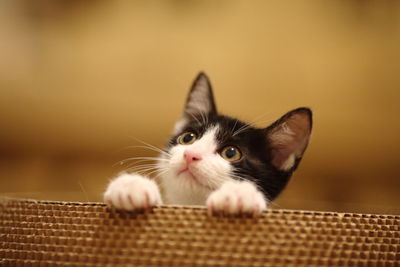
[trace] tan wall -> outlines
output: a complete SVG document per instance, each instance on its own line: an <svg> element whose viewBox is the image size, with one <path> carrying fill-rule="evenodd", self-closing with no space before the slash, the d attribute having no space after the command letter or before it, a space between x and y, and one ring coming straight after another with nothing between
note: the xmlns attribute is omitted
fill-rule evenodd
<svg viewBox="0 0 400 267"><path fill-rule="evenodd" d="M90 1L84 4L79 1L42 1L3 1L0 5L0 191L9 195L71 200L99 200L107 179L124 168L112 165L125 157L150 154L141 150L118 150L137 143L131 136L161 146L168 136L175 120L179 115L190 83L199 70L205 70L212 79L219 109L226 113L250 121L257 117L256 125L264 126L292 108L309 105L315 111L315 125L312 142L298 171L287 189L278 201L279 207L381 213L400 213L400 173L399 169L400 125L398 116L400 109L400 6L397 1L384 1L377 4L367 1L143 1Z"/></svg>

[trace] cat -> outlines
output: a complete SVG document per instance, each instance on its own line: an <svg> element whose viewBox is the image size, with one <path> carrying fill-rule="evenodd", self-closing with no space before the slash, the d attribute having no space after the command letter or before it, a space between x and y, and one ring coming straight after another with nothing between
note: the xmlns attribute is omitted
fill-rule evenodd
<svg viewBox="0 0 400 267"><path fill-rule="evenodd" d="M310 109L303 107L292 110L266 128L256 128L237 119L219 114L217 110L210 82L206 74L200 72L194 82L187 97L183 114L180 120L176 123L172 137L158 158L156 167L165 196L164 203L158 186L153 180L139 174L122 173L110 182L104 194L104 200L107 205L122 210L143 210L165 203L170 204L193 205L206 205L209 213L214 214L236 215L241 214L258 215L267 209L268 204L277 197L287 184L292 174L299 165L310 138L312 126L312 113Z"/></svg>

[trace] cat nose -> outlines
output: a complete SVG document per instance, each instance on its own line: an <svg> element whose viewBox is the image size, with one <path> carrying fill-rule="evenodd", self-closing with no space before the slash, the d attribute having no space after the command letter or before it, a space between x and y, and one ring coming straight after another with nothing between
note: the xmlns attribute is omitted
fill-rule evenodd
<svg viewBox="0 0 400 267"><path fill-rule="evenodd" d="M189 164L193 162L193 161L197 161L202 159L201 155L195 152L191 151L185 151L184 153L184 157L187 164Z"/></svg>

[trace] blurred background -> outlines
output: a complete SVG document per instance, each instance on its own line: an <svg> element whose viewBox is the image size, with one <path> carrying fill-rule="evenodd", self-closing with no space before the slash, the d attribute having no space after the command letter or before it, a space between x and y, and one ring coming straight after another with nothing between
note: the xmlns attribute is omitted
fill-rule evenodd
<svg viewBox="0 0 400 267"><path fill-rule="evenodd" d="M299 168L285 191L275 202L278 208L400 214L400 125L398 116L400 111L400 1L192 1L174 0L166 1L0 1L0 195L52 200L99 201L109 179L127 167L116 163L129 157L155 155L152 151L127 147L139 144L136 138L161 147L169 137L174 123L180 116L190 84L200 70L204 70L211 78L219 110L264 127L291 109L301 106L310 106L316 115L312 141Z"/></svg>

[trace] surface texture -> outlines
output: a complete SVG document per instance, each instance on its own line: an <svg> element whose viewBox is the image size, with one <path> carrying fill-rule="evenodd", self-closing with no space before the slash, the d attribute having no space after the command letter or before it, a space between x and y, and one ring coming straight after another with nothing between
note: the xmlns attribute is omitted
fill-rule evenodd
<svg viewBox="0 0 400 267"><path fill-rule="evenodd" d="M142 266L267 266L400 266L400 216L388 215L376 215L285 210L271 210L264 212L260 218L244 218L210 217L204 208L193 207L164 206L145 213L116 212L99 203L50 202L12 199L2 199L0 207L0 266L14 266L19 264L64 265L81 266L115 264Z"/></svg>

